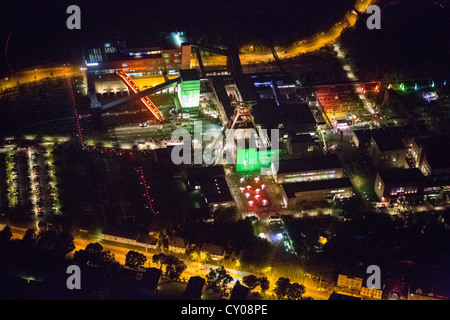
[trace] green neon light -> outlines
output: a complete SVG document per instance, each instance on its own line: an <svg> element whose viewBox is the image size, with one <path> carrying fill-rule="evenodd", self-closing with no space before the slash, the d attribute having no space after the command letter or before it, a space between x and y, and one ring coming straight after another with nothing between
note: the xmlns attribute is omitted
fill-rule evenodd
<svg viewBox="0 0 450 320"><path fill-rule="evenodd" d="M178 96L181 104L183 108L190 108L197 107L199 106L200 88L200 80L193 80L191 81L182 81L178 86Z"/></svg>
<svg viewBox="0 0 450 320"><path fill-rule="evenodd" d="M280 151L281 150L267 150L257 151L253 148L251 149L242 149L238 150L237 155L236 171L239 172L244 171L248 171L259 170L262 168L269 167L276 158Z"/></svg>

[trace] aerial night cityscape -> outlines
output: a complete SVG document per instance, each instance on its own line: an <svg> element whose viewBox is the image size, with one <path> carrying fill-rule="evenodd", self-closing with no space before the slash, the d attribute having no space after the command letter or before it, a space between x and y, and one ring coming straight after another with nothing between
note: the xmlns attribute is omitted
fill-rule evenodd
<svg viewBox="0 0 450 320"><path fill-rule="evenodd" d="M0 300L147 300L151 307L168 300L173 301L173 318L251 315L259 319L274 319L271 303L298 308L314 300L449 300L450 288L450 85L450 0L163 0L109 0L75 1L1 1L0 5L0 250Z"/></svg>

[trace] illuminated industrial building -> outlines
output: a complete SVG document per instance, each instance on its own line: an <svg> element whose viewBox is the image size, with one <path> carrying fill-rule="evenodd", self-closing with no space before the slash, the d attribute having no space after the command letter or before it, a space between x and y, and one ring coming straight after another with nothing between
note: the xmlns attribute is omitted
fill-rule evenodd
<svg viewBox="0 0 450 320"><path fill-rule="evenodd" d="M432 175L450 174L450 135L445 135L438 137L430 137L414 139L411 145L410 153L415 162L416 167L420 169L425 176Z"/></svg>
<svg viewBox="0 0 450 320"><path fill-rule="evenodd" d="M322 180L337 179L343 177L343 167L336 155L326 155L328 156L313 157L298 159L280 160L278 171L274 175L275 181L280 184L285 183L302 182Z"/></svg>
<svg viewBox="0 0 450 320"><path fill-rule="evenodd" d="M389 134L380 132L375 134L371 138L371 142L369 148L369 154L373 161L376 167L380 169L397 168L407 168L406 157L406 153L407 149L401 139L397 136L393 136Z"/></svg>
<svg viewBox="0 0 450 320"><path fill-rule="evenodd" d="M349 198L353 196L354 189L351 181L347 178L340 178L342 179L321 180L308 182L286 183L282 185L284 190L283 199L286 206L291 209L297 209L297 206L303 202L333 201L339 199Z"/></svg>
<svg viewBox="0 0 450 320"><path fill-rule="evenodd" d="M410 169L392 169L378 172L375 180L374 191L382 202L389 202L400 197L404 197L410 200L418 200L422 198L423 190L424 178L420 170L416 168Z"/></svg>
<svg viewBox="0 0 450 320"><path fill-rule="evenodd" d="M182 42L184 36L178 33L174 33L163 37L161 45L153 47L144 48L128 49L124 41L118 41L105 43L95 48L90 48L84 51L84 57L85 66L84 71L84 79L87 84L89 90L95 90L95 93L107 96L116 96L127 95L128 91L126 85L114 75L121 70L126 73L135 80L140 89L145 89L164 82L168 78L178 77L180 69L190 69L191 50L191 46Z"/></svg>

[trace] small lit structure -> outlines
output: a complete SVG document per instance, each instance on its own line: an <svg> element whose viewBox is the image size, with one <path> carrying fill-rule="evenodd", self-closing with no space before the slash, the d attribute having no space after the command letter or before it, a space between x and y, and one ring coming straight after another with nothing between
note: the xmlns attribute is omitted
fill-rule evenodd
<svg viewBox="0 0 450 320"><path fill-rule="evenodd" d="M168 246L169 251L175 252L176 253L185 254L188 246L188 242L184 239L180 237L170 237L169 240L169 248Z"/></svg>

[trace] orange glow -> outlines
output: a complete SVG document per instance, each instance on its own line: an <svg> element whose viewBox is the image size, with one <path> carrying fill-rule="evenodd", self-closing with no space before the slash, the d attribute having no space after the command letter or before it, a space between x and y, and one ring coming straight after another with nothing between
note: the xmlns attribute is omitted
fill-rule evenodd
<svg viewBox="0 0 450 320"><path fill-rule="evenodd" d="M165 119L160 111L147 96L145 96L140 99L143 103L155 117L157 120L162 121ZM138 87L127 74L120 70L117 74L134 93L139 94L140 90Z"/></svg>

